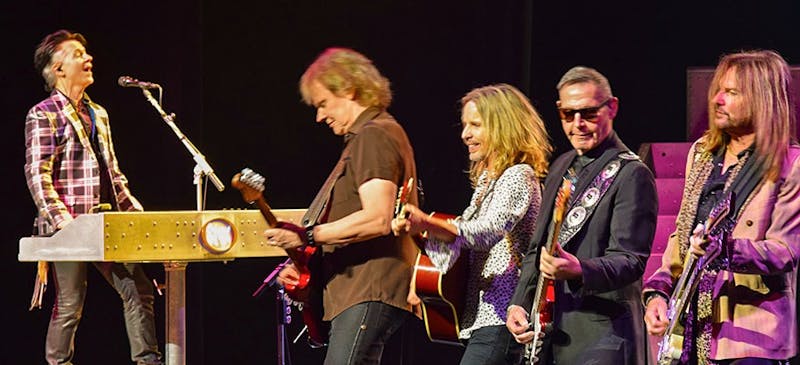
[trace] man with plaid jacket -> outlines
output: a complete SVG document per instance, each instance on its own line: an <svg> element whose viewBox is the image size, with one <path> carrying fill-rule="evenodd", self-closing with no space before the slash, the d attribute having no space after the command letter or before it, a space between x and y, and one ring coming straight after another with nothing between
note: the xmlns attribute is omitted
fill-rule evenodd
<svg viewBox="0 0 800 365"><path fill-rule="evenodd" d="M51 92L50 96L30 109L26 117L25 132L26 155L25 172L28 186L38 210L37 225L39 234L48 234L65 227L77 215L90 213L101 204L109 204L114 211L142 211L142 205L130 194L125 176L120 171L111 140L108 115L104 108L92 101L83 91L93 83L92 64L93 58L85 51L86 41L82 34L59 30L45 37L35 51L34 64L45 80L45 89ZM140 265L96 261L94 265L122 297L125 321L131 348L131 359L139 364L161 364L155 332L153 305L153 287ZM86 290L87 262L58 262L51 264L56 291L55 301L46 338L45 355L48 364L70 364L74 353L74 338L82 313Z"/></svg>

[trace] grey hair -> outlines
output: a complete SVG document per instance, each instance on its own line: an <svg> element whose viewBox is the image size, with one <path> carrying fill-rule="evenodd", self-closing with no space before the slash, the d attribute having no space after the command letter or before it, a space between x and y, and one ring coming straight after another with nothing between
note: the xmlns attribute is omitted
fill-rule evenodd
<svg viewBox="0 0 800 365"><path fill-rule="evenodd" d="M54 55L58 52L58 46L62 43L69 40L76 40L85 47L87 44L85 37L79 33L74 33L70 31L61 29L46 36L37 47L34 53L34 66L41 74L45 81L45 91L52 91L56 81L56 77L52 69Z"/></svg>
<svg viewBox="0 0 800 365"><path fill-rule="evenodd" d="M613 96L610 85L607 78L603 74L592 68L584 66L575 66L565 73L557 84L556 88L559 92L564 87L580 83L591 82L597 86L605 97L609 98Z"/></svg>

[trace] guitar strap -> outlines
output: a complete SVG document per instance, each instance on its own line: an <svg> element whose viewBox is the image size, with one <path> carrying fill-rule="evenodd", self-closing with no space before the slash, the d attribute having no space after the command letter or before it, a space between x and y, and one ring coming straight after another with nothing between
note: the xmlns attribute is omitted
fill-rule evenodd
<svg viewBox="0 0 800 365"><path fill-rule="evenodd" d="M578 199L572 200L572 206L562 223L557 242L563 246L579 231L592 215L600 201L616 178L619 172L626 163L635 160L639 160L639 157L629 151L624 151L606 164L606 165L581 195Z"/></svg>
<svg viewBox="0 0 800 365"><path fill-rule="evenodd" d="M335 184L344 171L346 162L350 159L349 151L352 144L350 140L346 145L341 154L340 158L328 177L320 189L301 220L303 227L307 228L320 223L320 219L324 216L327 210L332 191Z"/></svg>

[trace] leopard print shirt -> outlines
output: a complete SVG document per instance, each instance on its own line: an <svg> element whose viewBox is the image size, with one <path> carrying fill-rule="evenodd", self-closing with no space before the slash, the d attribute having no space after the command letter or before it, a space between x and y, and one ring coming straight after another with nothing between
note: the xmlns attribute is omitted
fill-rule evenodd
<svg viewBox="0 0 800 365"><path fill-rule="evenodd" d="M452 221L458 229L458 235L454 242L446 243L432 239L426 242L426 252L436 267L442 270L448 270L460 256L463 248L467 250L463 259L469 260L469 272L464 313L460 314L460 338L469 339L473 331L483 327L505 324L506 311L519 279L521 258L531 239L541 203L541 186L530 165L518 164L505 170L500 177L493 182L486 171L480 175L470 203L461 216Z"/></svg>

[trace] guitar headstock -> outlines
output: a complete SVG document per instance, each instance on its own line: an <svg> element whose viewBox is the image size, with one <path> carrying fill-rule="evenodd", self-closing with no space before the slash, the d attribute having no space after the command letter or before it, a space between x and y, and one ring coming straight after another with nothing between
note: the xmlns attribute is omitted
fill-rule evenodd
<svg viewBox="0 0 800 365"><path fill-rule="evenodd" d="M265 187L265 178L259 174L248 168L244 168L241 172L236 174L232 179L232 186L240 191L244 200L251 203L261 198Z"/></svg>
<svg viewBox="0 0 800 365"><path fill-rule="evenodd" d="M554 216L559 223L562 220L565 214L567 203L569 201L572 191L572 181L564 176L562 184L557 193L556 199L554 203Z"/></svg>
<svg viewBox="0 0 800 365"><path fill-rule="evenodd" d="M400 187L398 191L398 195L395 207L395 216L397 216L403 212L405 205L408 201L410 192L413 188L413 182L414 180L412 176L407 182L406 185Z"/></svg>
<svg viewBox="0 0 800 365"><path fill-rule="evenodd" d="M725 231L725 227L719 225L731 212L731 204L733 197L733 193L729 192L721 198L711 210L704 226L704 235L709 242L705 248L706 253L703 260L710 261L716 258L721 252L722 248L725 243L728 232Z"/></svg>
<svg viewBox="0 0 800 365"><path fill-rule="evenodd" d="M733 196L733 192L729 192L723 196L721 200L717 202L710 212L705 224L705 231L709 232L716 227L718 223L722 221L730 213Z"/></svg>

